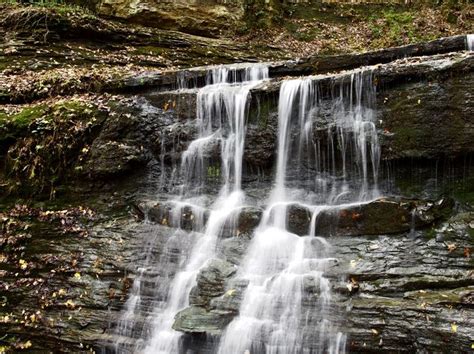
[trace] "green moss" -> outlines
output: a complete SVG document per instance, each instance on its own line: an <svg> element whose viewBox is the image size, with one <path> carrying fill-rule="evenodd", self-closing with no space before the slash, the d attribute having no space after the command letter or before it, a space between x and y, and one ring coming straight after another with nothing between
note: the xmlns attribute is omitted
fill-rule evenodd
<svg viewBox="0 0 474 354"><path fill-rule="evenodd" d="M47 109L46 105L40 105L36 106L30 107L24 109L18 113L12 115L8 115L5 113L0 113L0 127L5 125L10 124L22 129L27 127L33 120L41 116L46 113Z"/></svg>
<svg viewBox="0 0 474 354"><path fill-rule="evenodd" d="M91 1L84 1L76 0L78 1L71 0L67 1L63 0L29 0L28 3L33 6L38 7L53 9L60 14L70 15L71 13L92 15L90 10L95 8L94 4L98 2L93 0ZM2 0L1 2L13 5L23 5L24 2L17 0Z"/></svg>
<svg viewBox="0 0 474 354"><path fill-rule="evenodd" d="M59 101L50 107L42 105L27 108L5 120L11 126L11 122L15 122L17 135L11 135L4 142L2 149L4 153L8 150L6 161L6 172L11 181L12 191L17 191L26 194L34 194L49 190L51 199L56 191L56 186L67 176L72 174L72 170L76 162L80 162L97 133L99 127L105 118L105 113L98 110L96 106L79 100Z"/></svg>
<svg viewBox="0 0 474 354"><path fill-rule="evenodd" d="M435 229L436 228L430 228L429 230L425 231L424 236L425 234L426 238L430 239L434 239L435 238L437 233Z"/></svg>
<svg viewBox="0 0 474 354"><path fill-rule="evenodd" d="M221 174L220 167L218 166L208 166L207 169L207 177L210 178L216 178L220 177L220 172Z"/></svg>
<svg viewBox="0 0 474 354"><path fill-rule="evenodd" d="M469 177L463 180L456 181L453 185L453 189L452 193L454 198L463 204L467 204L474 207L474 177Z"/></svg>
<svg viewBox="0 0 474 354"><path fill-rule="evenodd" d="M37 118L42 117L46 112L48 108L44 105L40 105L36 106L30 107L24 109L18 113L10 115L0 111L0 155L5 153L9 145L19 138L26 135L29 125Z"/></svg>
<svg viewBox="0 0 474 354"><path fill-rule="evenodd" d="M354 307L358 308L362 307L367 308L376 308L393 307L397 308L399 307L406 306L406 301L403 301L403 299L390 298L386 297L377 297L375 298L353 298L352 301Z"/></svg>

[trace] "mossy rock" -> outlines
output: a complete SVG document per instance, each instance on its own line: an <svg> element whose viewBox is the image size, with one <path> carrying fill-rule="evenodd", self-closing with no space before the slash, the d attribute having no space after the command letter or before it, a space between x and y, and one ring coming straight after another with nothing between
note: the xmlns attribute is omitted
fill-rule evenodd
<svg viewBox="0 0 474 354"><path fill-rule="evenodd" d="M46 105L39 105L26 108L15 114L8 114L4 112L0 112L0 155L4 155L7 151L9 146L14 143L17 139L26 135L28 131L28 126L38 118L44 115L48 109Z"/></svg>
<svg viewBox="0 0 474 354"><path fill-rule="evenodd" d="M35 194L46 190L54 194L55 186L67 176L71 176L71 171L74 165L88 153L88 147L94 139L107 115L106 112L100 110L93 104L74 99L56 102L50 108L44 104L28 107L16 114L0 116L0 128L2 132L0 140L3 154L6 153L5 164L6 174L14 185L11 189L31 194Z"/></svg>

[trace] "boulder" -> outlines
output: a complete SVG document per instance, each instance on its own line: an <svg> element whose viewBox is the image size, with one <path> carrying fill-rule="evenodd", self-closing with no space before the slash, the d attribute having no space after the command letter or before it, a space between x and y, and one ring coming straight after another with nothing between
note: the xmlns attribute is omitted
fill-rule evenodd
<svg viewBox="0 0 474 354"><path fill-rule="evenodd" d="M230 311L213 310L209 311L201 307L191 306L177 313L173 327L173 329L179 331L187 333L198 333L217 334L221 334L224 328L232 321L233 317Z"/></svg>
<svg viewBox="0 0 474 354"><path fill-rule="evenodd" d="M160 224L164 226L168 226L178 228L189 231L202 231L205 223L208 217L208 211L201 208L189 205L183 204L182 205L170 202L161 202L151 205L141 204L144 213L147 217L149 221Z"/></svg>
<svg viewBox="0 0 474 354"><path fill-rule="evenodd" d="M238 306L234 304L234 307L218 306L219 302L211 306L211 301L217 297L226 298L234 298L224 291L226 291L225 283L235 274L237 267L228 262L218 259L212 259L199 273L196 280L196 286L191 290L190 297L190 302L191 306L178 313L175 318L173 329L188 333L198 333L217 334L221 332L232 319Z"/></svg>
<svg viewBox="0 0 474 354"><path fill-rule="evenodd" d="M94 143L90 156L85 166L87 172L90 176L104 178L112 176L116 176L133 171L137 166L142 166L148 162L149 158L141 148L116 141L104 141Z"/></svg>
<svg viewBox="0 0 474 354"><path fill-rule="evenodd" d="M292 204L288 206L287 213L287 230L298 235L308 235L309 233L310 225L312 216L312 212L306 207L299 204Z"/></svg>
<svg viewBox="0 0 474 354"><path fill-rule="evenodd" d="M222 3L201 1L197 2L183 1L164 2L155 0L122 0L118 1L112 0L103 0L98 7L98 10L101 15L112 16L143 25L165 29L178 30L187 33L208 36L215 36L219 34L221 30L229 28L239 20L243 15L243 10L242 3L238 2L224 3L227 5L222 5Z"/></svg>
<svg viewBox="0 0 474 354"><path fill-rule="evenodd" d="M220 252L219 254L229 262L233 264L239 265L243 256L244 256L246 250L249 242L249 237L232 237L226 239L222 241L221 246Z"/></svg>
<svg viewBox="0 0 474 354"><path fill-rule="evenodd" d="M190 296L190 304L193 305L205 307L209 307L210 301L213 298L224 294L225 288L225 281L235 274L237 269L235 265L220 259L212 259L205 267L200 270L196 280L197 284L192 290Z"/></svg>

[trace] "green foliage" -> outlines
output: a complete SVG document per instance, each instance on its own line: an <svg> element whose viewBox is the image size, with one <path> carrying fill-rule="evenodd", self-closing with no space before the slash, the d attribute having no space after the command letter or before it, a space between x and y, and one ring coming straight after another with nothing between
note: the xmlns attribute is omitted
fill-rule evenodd
<svg viewBox="0 0 474 354"><path fill-rule="evenodd" d="M11 144L15 142L19 138L24 136L27 131L28 126L38 117L44 114L47 109L45 105L38 105L38 106L26 108L18 113L9 115L3 112L0 112L0 155L3 155Z"/></svg>
<svg viewBox="0 0 474 354"><path fill-rule="evenodd" d="M221 174L220 167L218 166L208 166L207 171L207 177L210 178L216 178L220 177L220 172Z"/></svg>
<svg viewBox="0 0 474 354"><path fill-rule="evenodd" d="M8 115L5 113L0 113L0 129L4 129L8 126L13 126L22 129L26 128L34 119L34 118L39 116L43 114L46 108L43 104L38 106L30 107L24 109L18 113L12 115Z"/></svg>
<svg viewBox="0 0 474 354"><path fill-rule="evenodd" d="M411 42L416 41L418 36L417 30L414 24L414 21L416 17L412 9L389 8L384 10L379 14L369 16L368 21L369 27L372 32L372 36L375 42L380 44L378 45L382 47L386 46L401 45Z"/></svg>
<svg viewBox="0 0 474 354"><path fill-rule="evenodd" d="M274 23L281 19L281 6L280 2L273 0L265 1L267 0L245 0L244 5L244 20L246 24L244 28L239 32L246 32L253 29L260 29L270 27Z"/></svg>
<svg viewBox="0 0 474 354"><path fill-rule="evenodd" d="M94 9L94 6L86 6L94 3L94 1L90 2L84 1L84 5L79 1L51 0L31 0L27 1L15 0L0 0L0 4L3 3L11 5L26 6L24 5L38 7L46 9L51 9L63 14L88 12L88 10Z"/></svg>

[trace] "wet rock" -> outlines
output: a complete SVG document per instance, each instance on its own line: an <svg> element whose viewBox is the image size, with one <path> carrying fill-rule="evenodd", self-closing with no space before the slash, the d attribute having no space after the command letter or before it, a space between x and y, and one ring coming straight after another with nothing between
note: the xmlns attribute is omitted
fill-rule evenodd
<svg viewBox="0 0 474 354"><path fill-rule="evenodd" d="M104 178L112 176L117 176L131 171L135 168L143 165L147 163L149 159L144 152L143 149L114 141L109 141L107 142L95 143L92 150L88 161L86 165L86 170L90 176Z"/></svg>
<svg viewBox="0 0 474 354"><path fill-rule="evenodd" d="M223 329L229 324L233 317L230 311L211 310L209 311L201 307L191 306L177 313L173 327L175 330L187 333L198 333L217 334L221 334Z"/></svg>
<svg viewBox="0 0 474 354"><path fill-rule="evenodd" d="M197 128L194 121L187 121L185 122L181 122L171 123L160 128L157 133L155 140L151 142L153 154L158 161L163 161L168 165L177 166L180 162L182 153L187 149L189 145L197 135Z"/></svg>
<svg viewBox="0 0 474 354"><path fill-rule="evenodd" d="M441 291L429 291L425 293L436 293L441 301L426 301L422 297L417 300L388 299L383 297L377 297L353 299L350 318L350 351L365 351L369 348L377 348L376 352L380 353L399 352L412 352L420 347L438 352L444 352L448 346L450 351L463 352L465 348L469 348L471 341L470 330L473 324L470 316L463 316L460 311L453 312L449 306L461 306L459 301L448 302L444 296L451 297ZM466 289L459 289L454 291L463 293ZM362 325L364 323L370 323L370 326ZM471 312L467 309L463 311Z"/></svg>
<svg viewBox="0 0 474 354"><path fill-rule="evenodd" d="M471 142L474 138L472 116L473 106L472 87L473 83L474 57L466 52L400 60L370 68L373 79L377 84L377 99L375 124L382 149L380 157L384 160L392 160L412 158L422 159L453 158L465 156L474 153ZM249 126L249 146L244 155L250 165L267 166L269 159L275 159L273 153L277 137L265 124L278 125L274 119L278 105L274 103L282 82L276 80L256 87L251 91L252 98L250 112L260 111L259 119L264 127ZM320 76L317 82L321 100L313 121L313 138L323 156L331 154L331 142L337 142L340 133L335 124L333 103L334 95L334 86L348 80L346 72ZM346 141L351 141L352 137L351 127L345 127ZM260 143L267 148L267 153L262 153L258 147ZM336 164L340 165L341 155L336 152Z"/></svg>
<svg viewBox="0 0 474 354"><path fill-rule="evenodd" d="M463 352L472 339L473 311L470 300L474 291L474 281L470 270L472 259L464 254L464 250L472 244L467 227L471 217L461 213L440 224L437 228L456 248L448 248L447 244L435 240L431 229L420 231L421 238L383 236L362 236L357 238L341 236L331 242L334 254L340 259L338 265L328 271L328 275L335 279L341 274L348 274L348 280L334 291L340 296L340 303L347 304L345 318L345 330L349 337L348 344L351 351L387 353L394 352L413 352L422 349L427 351L444 352L449 347L448 351ZM360 288L356 294L351 294L347 284L356 281ZM455 228L457 222L462 222L463 227Z"/></svg>
<svg viewBox="0 0 474 354"><path fill-rule="evenodd" d="M248 234L252 233L255 228L259 225L263 212L262 208L252 207L243 207L239 213L237 225L239 234Z"/></svg>
<svg viewBox="0 0 474 354"><path fill-rule="evenodd" d="M249 241L248 237L232 237L226 239L222 241L221 245L220 254L229 262L233 264L239 265L244 255L248 245Z"/></svg>
<svg viewBox="0 0 474 354"><path fill-rule="evenodd" d="M213 259L200 271L196 279L197 285L192 290L190 294L190 304L203 307L209 307L210 300L213 298L224 294L225 286L225 281L231 277L237 270L236 266L223 260L217 259Z"/></svg>
<svg viewBox="0 0 474 354"><path fill-rule="evenodd" d="M225 238L235 236L241 237L245 237L249 238L254 230L259 224L262 216L263 210L257 207L246 206L236 210L233 214L227 221L223 228L221 233L221 237Z"/></svg>
<svg viewBox="0 0 474 354"><path fill-rule="evenodd" d="M181 90L179 91L175 91L152 93L146 94L145 96L155 107L159 107L174 112L179 120L192 119L194 120L196 117L196 106L197 90L187 90L185 91Z"/></svg>
<svg viewBox="0 0 474 354"><path fill-rule="evenodd" d="M329 209L324 210L317 216L316 225L316 234L321 235L333 235L331 236L348 235L354 236L361 235L370 235L393 234L406 232L413 228L420 228L428 226L440 219L452 210L454 203L452 199L446 198L436 202L402 201L381 199L368 203L354 206Z"/></svg>
<svg viewBox="0 0 474 354"><path fill-rule="evenodd" d="M83 173L91 179L102 178L108 178L129 173L144 167L152 159L151 144L157 139L156 135L159 131L158 127L166 120L166 112L150 105L148 101L142 98L133 98L119 103L115 102L109 104L112 111L105 122L101 131L90 147L90 151L84 164Z"/></svg>
<svg viewBox="0 0 474 354"><path fill-rule="evenodd" d="M229 317L234 317L238 314L240 307L241 302L248 284L248 280L238 280L234 279L230 280L226 288L226 292L222 295L218 297L211 299L210 306L213 310L214 309L221 311L229 311Z"/></svg>
<svg viewBox="0 0 474 354"><path fill-rule="evenodd" d="M244 292L249 282L244 280L227 279L228 281L224 289L216 296L208 298L206 304L200 304L192 302L196 299L193 292L190 294L191 306L181 312L176 316L173 328L186 333L195 333L220 334L238 313ZM227 278L232 278L233 273ZM216 291L211 294L215 295Z"/></svg>
<svg viewBox="0 0 474 354"><path fill-rule="evenodd" d="M378 118L382 122L381 127L385 132L382 136L382 157L387 160L407 158L427 159L446 158L453 159L460 156L473 153L474 125L472 114L474 110L474 94L470 88L474 86L474 73L470 71L460 76L434 81L429 84L419 82L404 84L386 90L379 95Z"/></svg>
<svg viewBox="0 0 474 354"><path fill-rule="evenodd" d="M309 233L310 226L312 214L308 208L298 204L293 204L288 206L287 213L288 217L287 222L287 230L298 235L308 235Z"/></svg>
<svg viewBox="0 0 474 354"><path fill-rule="evenodd" d="M244 149L244 161L249 168L255 172L261 169L267 169L271 167L275 157L277 134L277 116L276 112L271 112L269 105L273 104L277 107L276 103L272 101L268 102L263 102L261 106L258 107L257 117L254 118L256 122L248 125L247 130Z"/></svg>
<svg viewBox="0 0 474 354"><path fill-rule="evenodd" d="M208 211L201 208L193 207L189 205L176 205L175 203L165 202L152 205L148 205L145 203L141 204L141 208L148 219L150 221L163 225L190 231L192 230L201 232L208 217Z"/></svg>
<svg viewBox="0 0 474 354"><path fill-rule="evenodd" d="M140 211L139 213L146 215L148 220L162 225L192 231L203 231L209 216L210 211L203 208L186 204L182 204L170 202L150 203L145 202L135 205ZM253 230L257 227L260 222L262 214L262 209L248 206L237 209L233 214L229 216L220 233L220 238L228 238L236 236L245 238L249 238Z"/></svg>
<svg viewBox="0 0 474 354"><path fill-rule="evenodd" d="M450 198L444 198L437 201L403 200L387 199L382 198L371 202L323 209L316 217L316 235L333 236L348 235L353 236L366 235L399 234L415 229L424 228L450 215L454 206L454 201ZM181 206L168 202L153 204L140 204L139 208L143 214L147 215L148 220L163 225L187 230L202 231L209 216L209 211L204 209L183 204ZM220 238L227 238L238 237L245 239L241 244L237 241L228 241L222 249L223 254L230 259L232 263L238 263L246 243L260 223L263 211L256 207L243 207L230 216L221 231ZM309 207L299 204L289 204L287 208L287 230L300 236L309 235L313 212Z"/></svg>

